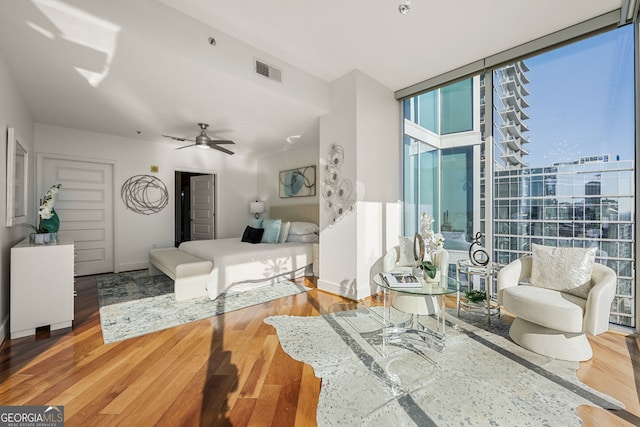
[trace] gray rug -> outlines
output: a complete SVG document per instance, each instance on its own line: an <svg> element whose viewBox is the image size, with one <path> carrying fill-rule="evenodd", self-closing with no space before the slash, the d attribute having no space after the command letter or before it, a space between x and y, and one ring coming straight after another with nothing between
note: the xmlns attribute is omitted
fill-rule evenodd
<svg viewBox="0 0 640 427"><path fill-rule="evenodd" d="M379 335L375 331L381 327L381 307L373 310L361 309L315 317L273 316L264 321L276 328L283 349L295 359L311 365L322 383L317 413L318 426L578 426L582 424L575 410L578 405L591 405L611 409L624 409L624 404L583 384L576 376L577 363L554 360L528 351L516 345L505 336L508 326L495 323L488 331L483 324L484 316L461 315L467 322L452 316L447 318L459 325L458 330L448 326L446 348L441 352L426 349L424 357L399 346L383 346ZM399 312L391 314L394 322L403 320ZM426 317L425 322L434 320Z"/></svg>
<svg viewBox="0 0 640 427"><path fill-rule="evenodd" d="M230 292L222 294L215 300L204 297L179 302L175 300L173 292L173 281L166 276L149 276L146 270L123 273L100 275L97 280L101 325L105 344L138 336L250 306L259 304L310 290L310 288L288 281L284 281L243 292Z"/></svg>

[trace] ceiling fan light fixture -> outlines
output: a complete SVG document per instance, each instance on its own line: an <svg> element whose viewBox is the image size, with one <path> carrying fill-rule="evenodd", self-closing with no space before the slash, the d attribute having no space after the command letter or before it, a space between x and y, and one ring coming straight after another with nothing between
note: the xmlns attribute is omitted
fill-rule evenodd
<svg viewBox="0 0 640 427"><path fill-rule="evenodd" d="M182 142L187 141L193 142L193 144L180 147L175 149L178 150L195 146L196 148L206 150L214 149L230 155L234 154L233 152L225 148L219 146L219 144L234 144L234 142L230 140L212 139L207 135L206 130L208 128L208 124L204 123L198 123L198 125L201 129L200 133L193 139L164 135L163 136Z"/></svg>

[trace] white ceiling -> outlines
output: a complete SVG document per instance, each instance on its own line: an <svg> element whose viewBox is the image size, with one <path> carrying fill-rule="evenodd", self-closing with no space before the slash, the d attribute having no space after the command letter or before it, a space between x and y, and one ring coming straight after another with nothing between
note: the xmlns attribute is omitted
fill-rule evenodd
<svg viewBox="0 0 640 427"><path fill-rule="evenodd" d="M330 111L329 83L356 68L394 91L620 7L623 0L438 0L412 0L410 13L402 16L398 11L399 0L234 0L3 0L0 5L0 49L37 122L122 136L178 144L159 135L166 134L191 137L197 135L197 121L211 123L210 135L237 141L232 149L241 154L261 155L286 148L288 136L301 135L296 143L312 143L318 140L318 117ZM254 57L283 70L283 83L274 83L252 72ZM208 44L208 37L216 38L216 46Z"/></svg>

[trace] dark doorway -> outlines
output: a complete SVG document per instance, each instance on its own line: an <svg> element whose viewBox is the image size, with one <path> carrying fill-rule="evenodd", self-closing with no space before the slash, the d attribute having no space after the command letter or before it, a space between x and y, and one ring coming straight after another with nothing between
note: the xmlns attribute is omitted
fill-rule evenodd
<svg viewBox="0 0 640 427"><path fill-rule="evenodd" d="M190 178L197 176L208 175L210 174L176 171L175 171L175 224L174 228L175 232L175 244L176 248L182 242L191 240L191 226L190 222L191 214L191 193Z"/></svg>

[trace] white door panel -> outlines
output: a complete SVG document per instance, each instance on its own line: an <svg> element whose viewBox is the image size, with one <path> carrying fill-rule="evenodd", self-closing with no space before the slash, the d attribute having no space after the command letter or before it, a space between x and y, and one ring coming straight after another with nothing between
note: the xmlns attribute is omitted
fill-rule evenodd
<svg viewBox="0 0 640 427"><path fill-rule="evenodd" d="M214 175L203 175L190 178L191 200L191 240L213 239L215 234L214 231Z"/></svg>
<svg viewBox="0 0 640 427"><path fill-rule="evenodd" d="M113 165L109 164L43 157L42 178L38 180L39 185L38 194L43 195L51 185L61 182L62 186L56 198L55 207L60 219L60 233L74 240L76 256L75 271L77 275L97 274L114 271L113 226Z"/></svg>

